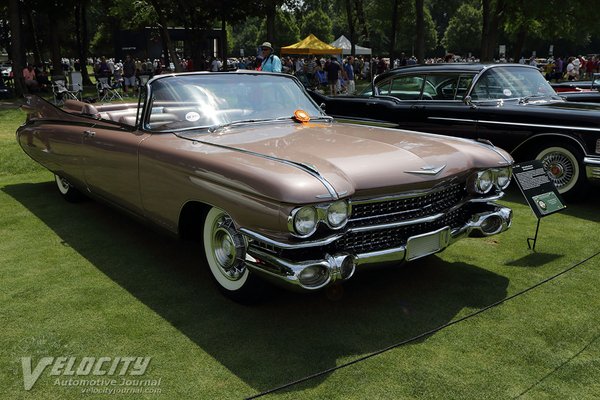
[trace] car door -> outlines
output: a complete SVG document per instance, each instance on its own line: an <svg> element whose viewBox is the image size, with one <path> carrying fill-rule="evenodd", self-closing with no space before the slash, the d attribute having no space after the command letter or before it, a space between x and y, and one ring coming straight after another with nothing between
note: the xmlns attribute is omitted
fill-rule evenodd
<svg viewBox="0 0 600 400"><path fill-rule="evenodd" d="M142 209L140 196L138 162L138 151L140 143L150 135L120 124L101 121L94 126L82 131L84 150L84 170L85 180L89 190L94 194L100 196L109 201L136 213L142 214Z"/></svg>
<svg viewBox="0 0 600 400"><path fill-rule="evenodd" d="M445 73L429 74L424 77L424 83L421 97L413 106L409 125L410 129L420 130L432 133L474 139L478 138L476 132L478 113L478 109L464 102L464 97L475 75L458 72L447 72Z"/></svg>

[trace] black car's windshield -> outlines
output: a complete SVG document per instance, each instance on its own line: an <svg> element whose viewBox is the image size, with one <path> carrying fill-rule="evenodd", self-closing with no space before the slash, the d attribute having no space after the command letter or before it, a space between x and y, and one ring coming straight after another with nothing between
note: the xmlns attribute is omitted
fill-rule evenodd
<svg viewBox="0 0 600 400"><path fill-rule="evenodd" d="M231 125L241 121L250 122L291 118L298 109L304 110L310 116L315 118L324 116L323 112L307 95L295 79L277 74L254 74L218 73L169 76L151 82L151 97L152 103L145 128L154 132L175 131L203 128L211 128Z"/></svg>
<svg viewBox="0 0 600 400"><path fill-rule="evenodd" d="M471 93L472 100L494 100L523 99L527 102L533 99L548 98L558 98L554 90L538 70L531 68L513 66L509 67L501 67L491 68L485 72L477 81Z"/></svg>

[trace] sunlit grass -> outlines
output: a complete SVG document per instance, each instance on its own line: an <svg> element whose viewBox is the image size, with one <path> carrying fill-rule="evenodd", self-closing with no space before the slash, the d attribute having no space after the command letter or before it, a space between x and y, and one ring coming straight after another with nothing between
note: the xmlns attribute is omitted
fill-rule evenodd
<svg viewBox="0 0 600 400"><path fill-rule="evenodd" d="M195 243L183 243L147 227L102 204L91 201L73 205L62 200L52 184L52 175L25 156L15 141L15 131L25 115L16 110L0 111L0 326L0 383L2 398L86 399L80 388L55 386L56 377L45 371L31 391L24 391L20 357L68 356L85 357L152 356L146 378L161 379L161 394L118 395L122 398L209 399L242 398L298 378L339 365L457 319L525 289L600 251L598 191L592 191L586 199L542 220L536 254L527 249L526 239L534 234L536 219L513 187L504 202L515 211L513 228L497 237L464 239L438 255L408 265L357 273L338 297L329 292L306 295L273 290L265 303L248 308L225 300L212 285ZM600 257L596 257L561 277L486 312L420 340L267 397L297 399L529 399L598 398L600 394L600 295Z"/></svg>

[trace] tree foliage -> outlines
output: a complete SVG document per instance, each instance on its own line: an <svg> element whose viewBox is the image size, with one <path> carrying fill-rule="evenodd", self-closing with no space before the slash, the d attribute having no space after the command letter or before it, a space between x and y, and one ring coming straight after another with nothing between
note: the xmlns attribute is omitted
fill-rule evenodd
<svg viewBox="0 0 600 400"><path fill-rule="evenodd" d="M198 66L199 49L203 46L203 30L222 27L226 33L226 53L254 55L257 45L268 39L278 48L295 42L311 33L329 43L342 34L350 38L354 32L354 44L371 47L375 55L411 54L421 46L426 57L443 55L445 50L466 55L470 52L485 59L498 58L498 44L506 44L509 57L529 56L534 50L543 55L553 43L555 54L598 53L600 26L596 21L597 0L333 0L326 2L319 0L221 0L217 2L210 0L0 0L0 47L10 51L12 57L35 63L52 60L53 64L59 63L61 57L78 57L82 54L114 56L115 33L121 30L136 30L163 25L184 27L190 33L191 43L186 44ZM416 6L423 9L422 43L418 41L416 25ZM16 25L9 17L9 11L16 14ZM164 29L161 33L164 39L168 32ZM397 12L393 19L395 3Z"/></svg>
<svg viewBox="0 0 600 400"><path fill-rule="evenodd" d="M476 8L469 4L463 4L458 9L456 13L449 21L448 27L442 40L442 44L447 52L465 55L469 53L477 54L479 50L482 26L482 15L481 10Z"/></svg>

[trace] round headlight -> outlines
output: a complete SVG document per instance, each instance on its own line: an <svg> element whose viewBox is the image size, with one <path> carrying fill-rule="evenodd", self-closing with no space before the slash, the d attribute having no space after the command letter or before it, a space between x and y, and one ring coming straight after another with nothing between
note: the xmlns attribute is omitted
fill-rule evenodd
<svg viewBox="0 0 600 400"><path fill-rule="evenodd" d="M312 234L316 229L317 224L318 220L317 212L315 208L311 206L306 206L297 210L293 218L293 226L296 233L302 236L306 236Z"/></svg>
<svg viewBox="0 0 600 400"><path fill-rule="evenodd" d="M336 228L343 226L347 222L348 216L348 204L344 201L339 201L331 204L327 209L327 221L331 227Z"/></svg>
<svg viewBox="0 0 600 400"><path fill-rule="evenodd" d="M495 174L495 177L496 185L499 189L503 190L507 188L510 183L511 179L511 169L509 168L501 168L503 169L498 169Z"/></svg>
<svg viewBox="0 0 600 400"><path fill-rule="evenodd" d="M475 183L477 192L484 194L490 191L493 185L493 180L492 171L488 170L478 172L476 181Z"/></svg>

